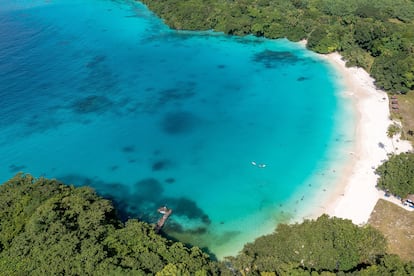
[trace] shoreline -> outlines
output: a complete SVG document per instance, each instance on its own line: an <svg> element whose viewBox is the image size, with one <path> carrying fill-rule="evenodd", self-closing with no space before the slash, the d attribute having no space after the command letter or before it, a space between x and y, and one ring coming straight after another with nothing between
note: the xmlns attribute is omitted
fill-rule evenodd
<svg viewBox="0 0 414 276"><path fill-rule="evenodd" d="M353 150L349 152L350 159L344 167L332 191L325 201L321 202L324 210L312 213L312 217L317 217L323 213L340 218L347 219L358 225L367 223L378 200L384 197L384 193L376 189L377 177L375 170L387 157L388 153L399 153L408 151L412 149L411 143L401 140L397 136L392 139L387 136L387 129L392 122L389 117L389 101L387 93L375 87L374 80L364 69L355 67L346 67L341 55L337 52L319 56L326 61L336 70L340 79L342 94L351 100L355 116L355 132Z"/></svg>

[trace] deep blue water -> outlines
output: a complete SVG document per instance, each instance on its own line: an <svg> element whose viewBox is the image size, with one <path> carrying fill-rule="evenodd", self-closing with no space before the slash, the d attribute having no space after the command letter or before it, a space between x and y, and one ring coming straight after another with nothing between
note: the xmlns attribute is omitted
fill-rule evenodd
<svg viewBox="0 0 414 276"><path fill-rule="evenodd" d="M58 179L68 184L93 186L102 196L113 199L123 217L136 217L152 223L158 219L157 207L166 205L175 211L164 229L168 235L209 250L218 256L237 253L244 243L272 230L277 222L295 216L299 209L306 209L312 195L325 188L335 177L331 172L331 164L338 161L338 152L349 144L349 133L343 122L349 122L349 111L340 95L335 72L324 62L298 45L284 40L274 41L250 37L236 38L210 32L195 33L171 31L139 2L96 0L62 0L58 1L30 0L0 0L0 179L2 183L20 171ZM266 168L259 168L258 164L266 164Z"/></svg>

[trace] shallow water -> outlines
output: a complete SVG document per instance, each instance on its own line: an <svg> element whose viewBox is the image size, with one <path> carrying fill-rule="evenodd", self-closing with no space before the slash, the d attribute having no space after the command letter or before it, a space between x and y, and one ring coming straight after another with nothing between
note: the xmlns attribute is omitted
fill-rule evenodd
<svg viewBox="0 0 414 276"><path fill-rule="evenodd" d="M152 223L159 219L156 208L166 205L175 211L164 229L167 235L204 248L219 257L237 253L244 243L272 230L276 223L294 217L299 208L305 208L309 197L328 183L314 182L315 176L329 172L332 162L338 162L338 153L350 143L349 128L343 124L352 115L340 95L335 73L327 64L299 45L283 40L274 41L249 37L239 38L208 32L196 33L171 31L142 5L133 2L100 0L80 1L0 0L0 137L0 180L5 181L20 171L61 180L68 184L92 186L103 196L113 199L123 218L136 217Z"/></svg>

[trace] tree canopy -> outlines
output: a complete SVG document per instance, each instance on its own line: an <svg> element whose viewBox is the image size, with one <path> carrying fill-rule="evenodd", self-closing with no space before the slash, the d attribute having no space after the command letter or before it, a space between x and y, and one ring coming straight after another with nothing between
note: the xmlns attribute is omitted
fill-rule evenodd
<svg viewBox="0 0 414 276"><path fill-rule="evenodd" d="M169 241L155 233L152 226L136 220L130 220L123 224L116 218L114 210L110 202L97 196L91 188L67 186L57 181L41 178L35 179L29 175L18 174L0 187L0 269L4 275L142 275L154 274L174 268L185 274L214 274L215 268L209 257L196 247L188 248L181 243Z"/></svg>
<svg viewBox="0 0 414 276"><path fill-rule="evenodd" d="M309 48L319 53L328 53L338 50L348 61L348 65L358 65L368 71L376 80L377 86L387 91L406 93L414 89L414 2L409 0L383 0L375 1L361 0L244 0L232 1L214 0L141 0L147 6L163 19L171 27L176 29L197 30L213 30L233 35L245 35L250 34L272 38L287 38L293 41L307 39Z"/></svg>
<svg viewBox="0 0 414 276"><path fill-rule="evenodd" d="M380 176L377 183L377 187L385 191L388 191L393 194L404 198L409 194L414 194L414 153L402 153L400 154L391 156L387 161L382 164L377 168L376 173Z"/></svg>
<svg viewBox="0 0 414 276"><path fill-rule="evenodd" d="M324 272L351 271L357 270L362 264L367 266L376 264L380 257L385 254L386 245L385 238L376 230L370 226L358 227L350 221L337 218L329 218L326 214L315 220L307 220L300 224L284 225L279 225L273 234L258 238L254 243L247 244L242 251L233 261L239 270L276 272L279 276L292 271L303 271L319 273Z"/></svg>
<svg viewBox="0 0 414 276"><path fill-rule="evenodd" d="M181 243L168 240L155 233L152 225L133 219L123 223L116 217L116 213L110 202L96 195L92 188L67 186L58 181L42 178L36 179L29 175L19 174L0 186L0 275L156 275L160 276L181 275L333 275L390 275L409 275L414 272L414 263L403 263L399 257L385 253L385 239L379 232L368 226L361 227L354 225L350 221L329 217L325 215L315 220L307 220L300 224L286 225L281 223L273 234L258 238L255 242L247 244L236 257L230 257L222 262L213 261L197 247L188 247Z"/></svg>

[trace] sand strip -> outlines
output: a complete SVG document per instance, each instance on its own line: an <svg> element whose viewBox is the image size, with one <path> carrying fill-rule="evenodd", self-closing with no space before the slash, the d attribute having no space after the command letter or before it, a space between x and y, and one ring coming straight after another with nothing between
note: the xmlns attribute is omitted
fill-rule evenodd
<svg viewBox="0 0 414 276"><path fill-rule="evenodd" d="M336 69L342 78L345 91L343 91L344 95L351 97L357 115L356 120L356 125L355 150L348 153L352 156L348 169L344 169L344 175L340 179L340 183L337 190L330 200L325 204L325 212L331 216L350 219L356 224L362 224L367 222L374 207L379 198L383 198L383 193L376 189L377 176L373 170L387 158L387 153L399 153L411 150L411 144L406 141L400 141L397 137L390 139L387 135L388 126L393 122L389 119L389 106L388 97L386 93L376 88L373 80L367 72L360 68L353 67L347 68L341 56L337 53L333 53L324 56Z"/></svg>

